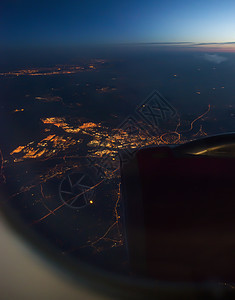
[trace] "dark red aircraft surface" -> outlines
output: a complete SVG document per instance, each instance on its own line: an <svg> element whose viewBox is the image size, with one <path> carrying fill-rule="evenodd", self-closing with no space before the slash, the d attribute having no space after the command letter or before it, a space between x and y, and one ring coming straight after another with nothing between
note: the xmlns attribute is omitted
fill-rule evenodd
<svg viewBox="0 0 235 300"><path fill-rule="evenodd" d="M235 199L234 188L235 178L234 174L235 168L235 134L228 134L222 136L218 135L182 145L173 147L158 147L141 149L127 162L122 164L122 179L124 202L126 237L128 247L130 266L134 273L152 277L158 280L181 282L199 282L212 281L235 282L235 269L233 265L235 257Z"/></svg>

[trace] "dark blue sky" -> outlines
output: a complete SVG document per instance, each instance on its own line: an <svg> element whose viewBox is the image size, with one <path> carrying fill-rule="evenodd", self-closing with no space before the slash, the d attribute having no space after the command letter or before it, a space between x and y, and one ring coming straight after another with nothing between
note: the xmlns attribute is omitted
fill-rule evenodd
<svg viewBox="0 0 235 300"><path fill-rule="evenodd" d="M235 41L235 0L200 0L194 1L186 0L142 1L134 0L127 1L82 0L53 1L47 0L32 1L22 0L1 0L0 7L0 36L2 47L6 46L51 45L73 45L98 43L173 42L185 41L198 42L230 42Z"/></svg>

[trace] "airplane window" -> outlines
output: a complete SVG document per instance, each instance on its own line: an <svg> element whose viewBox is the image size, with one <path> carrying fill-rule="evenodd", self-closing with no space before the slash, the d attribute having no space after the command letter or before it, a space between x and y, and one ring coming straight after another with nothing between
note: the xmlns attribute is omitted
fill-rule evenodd
<svg viewBox="0 0 235 300"><path fill-rule="evenodd" d="M36 3L25 1L2 1L2 39L4 43L0 50L0 112L0 157L1 209L9 224L41 253L60 268L76 277L84 278L91 284L100 286L122 298L129 293L129 299L150 295L179 295L223 295L235 288L235 275L231 262L234 258L233 230L234 226L233 175L235 144L234 124L235 112L235 55L233 2L202 1L193 4L183 0L177 1L120 2L110 1L93 2L62 1L56 4L52 1Z"/></svg>

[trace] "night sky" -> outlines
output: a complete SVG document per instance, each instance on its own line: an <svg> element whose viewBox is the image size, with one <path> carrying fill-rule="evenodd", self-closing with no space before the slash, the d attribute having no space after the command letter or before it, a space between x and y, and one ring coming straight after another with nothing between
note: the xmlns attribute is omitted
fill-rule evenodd
<svg viewBox="0 0 235 300"><path fill-rule="evenodd" d="M116 43L195 42L211 43L212 42L235 42L235 0L206 0L190 1L186 0L142 1L131 0L107 1L102 0L98 1L87 0L81 1L77 0L55 1L42 0L38 1L21 0L2 0L0 4L0 33L1 47L32 46L53 46L62 45L73 46L85 44Z"/></svg>

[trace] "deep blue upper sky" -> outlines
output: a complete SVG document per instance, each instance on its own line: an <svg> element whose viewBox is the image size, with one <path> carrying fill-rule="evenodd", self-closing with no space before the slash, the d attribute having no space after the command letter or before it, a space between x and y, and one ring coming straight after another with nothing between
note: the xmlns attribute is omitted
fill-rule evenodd
<svg viewBox="0 0 235 300"><path fill-rule="evenodd" d="M73 45L98 43L175 42L183 41L200 42L230 42L235 41L235 0L199 0L195 1L187 0L166 0L162 1L154 0L145 1L131 0L106 0L81 0L54 1L46 0L0 0L0 38L2 47L6 46L51 45Z"/></svg>

